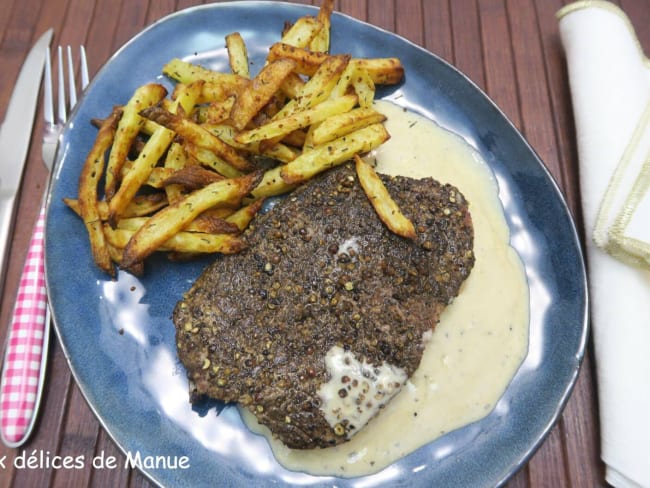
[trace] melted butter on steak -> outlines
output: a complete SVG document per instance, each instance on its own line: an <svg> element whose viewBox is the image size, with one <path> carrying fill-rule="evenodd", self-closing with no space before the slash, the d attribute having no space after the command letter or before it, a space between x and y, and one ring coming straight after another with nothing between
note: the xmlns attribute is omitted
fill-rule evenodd
<svg viewBox="0 0 650 488"><path fill-rule="evenodd" d="M433 180L381 176L390 193L416 227L418 237L409 241L390 232L380 221L357 180L353 165L346 164L323 174L292 193L270 211L257 217L245 235L250 247L239 255L219 257L204 271L174 310L178 353L191 381L192 399L205 395L227 402L237 402L250 411L290 448L326 447L346 441L386 404L419 366L426 338L435 326L444 307L454 299L473 266L473 230L466 200L456 188ZM333 356L357 364L356 369L378 379L385 377L384 368L390 369L392 379L367 385L378 398L366 411L338 416L332 409L330 390L342 395L347 386L342 374L338 379ZM345 390L361 402L359 391Z"/></svg>

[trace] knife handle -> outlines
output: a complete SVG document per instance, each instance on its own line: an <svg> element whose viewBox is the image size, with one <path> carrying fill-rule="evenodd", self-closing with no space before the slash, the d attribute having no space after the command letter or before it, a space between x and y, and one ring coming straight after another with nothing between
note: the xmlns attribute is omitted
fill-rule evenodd
<svg viewBox="0 0 650 488"><path fill-rule="evenodd" d="M28 438L34 424L41 396L46 363L49 335L49 314L45 284L44 261L44 234L45 206L42 206L39 216L34 228L20 282L8 339L0 384L0 435L4 443L11 448L19 446Z"/></svg>

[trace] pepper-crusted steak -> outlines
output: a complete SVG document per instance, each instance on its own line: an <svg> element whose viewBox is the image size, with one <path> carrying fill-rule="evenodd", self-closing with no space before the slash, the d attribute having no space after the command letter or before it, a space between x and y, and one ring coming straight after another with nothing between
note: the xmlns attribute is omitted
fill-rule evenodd
<svg viewBox="0 0 650 488"><path fill-rule="evenodd" d="M173 318L177 331L178 354L187 370L194 398L203 395L245 406L290 448L326 447L345 441L358 431L392 397L419 366L427 332L433 329L443 308L453 300L473 266L473 229L465 198L455 187L432 180L381 176L393 198L414 224L418 235L413 241L392 234L381 222L359 184L353 165L347 164L325 173L292 193L268 213L259 216L245 235L250 247L241 254L219 258L207 268L175 308Z"/></svg>

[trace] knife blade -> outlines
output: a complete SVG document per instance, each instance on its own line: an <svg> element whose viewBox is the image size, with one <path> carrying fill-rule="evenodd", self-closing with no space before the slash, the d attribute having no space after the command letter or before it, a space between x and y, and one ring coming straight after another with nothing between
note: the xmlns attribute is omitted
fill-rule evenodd
<svg viewBox="0 0 650 488"><path fill-rule="evenodd" d="M49 29L37 41L24 62L8 105L4 121L0 130L0 292L3 286L9 236L12 230L16 203L16 196L19 189L27 153L30 143L43 71L48 47L52 37L53 29Z"/></svg>

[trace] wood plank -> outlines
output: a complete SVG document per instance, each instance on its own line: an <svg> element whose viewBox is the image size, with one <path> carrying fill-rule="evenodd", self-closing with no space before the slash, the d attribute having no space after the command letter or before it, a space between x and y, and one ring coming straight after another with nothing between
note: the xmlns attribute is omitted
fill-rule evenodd
<svg viewBox="0 0 650 488"><path fill-rule="evenodd" d="M446 0L432 0L430 1L422 2L422 8L424 31L424 47L430 51L448 62L453 62L453 50L451 13L450 8L450 3Z"/></svg>
<svg viewBox="0 0 650 488"><path fill-rule="evenodd" d="M506 115L516 127L521 128L522 125L519 98L513 82L516 78L511 35L507 16L505 0L485 0L480 3L479 10L481 29L481 37L485 76L485 88L488 95Z"/></svg>
<svg viewBox="0 0 650 488"><path fill-rule="evenodd" d="M85 41L89 72L91 79L114 52L112 44L105 40L114 38L118 25L118 16L113 15L116 5L115 0L96 0L91 25Z"/></svg>
<svg viewBox="0 0 650 488"><path fill-rule="evenodd" d="M367 11L368 5L366 0L340 0L339 5L337 11L351 16L357 19L365 21L367 18Z"/></svg>
<svg viewBox="0 0 650 488"><path fill-rule="evenodd" d="M539 26L533 4L529 1L517 1L507 0L506 5L512 38L513 53L516 70L516 84L520 102L521 114L521 128L526 138L542 159L551 172L558 180L561 176L561 172L552 120L549 116L551 109L547 83L547 77L541 45ZM532 486L566 486L568 477L562 445L564 435L562 421L550 433L546 440L527 465L528 477Z"/></svg>
<svg viewBox="0 0 650 488"><path fill-rule="evenodd" d="M103 459L105 463L98 462L92 472L90 486L98 488L111 487L119 487L128 486L130 475L130 469L124 469L126 458L122 452L116 445L104 429L101 429L98 436L97 443L94 455L96 459ZM115 467L111 468L107 461L111 458L115 460Z"/></svg>
<svg viewBox="0 0 650 488"><path fill-rule="evenodd" d="M458 0L450 2L451 12L451 18L453 49L452 63L475 83L481 88L485 88L485 75L483 71L483 61L481 44L479 41L481 37L477 3L476 0Z"/></svg>
<svg viewBox="0 0 650 488"><path fill-rule="evenodd" d="M149 4L149 0L143 0L134 2L127 0L122 0L119 10L117 29L111 42L112 51L115 52L140 31L145 25L145 21Z"/></svg>
<svg viewBox="0 0 650 488"><path fill-rule="evenodd" d="M387 30L393 32L395 29L395 3L391 0L373 0L368 7L368 16L367 21L373 25Z"/></svg>
<svg viewBox="0 0 650 488"><path fill-rule="evenodd" d="M423 27L422 20L423 19L422 4L420 0L402 0L399 4L399 8L395 8L395 23L396 33L409 40L419 45L424 45Z"/></svg>
<svg viewBox="0 0 650 488"><path fill-rule="evenodd" d="M75 465L75 469L55 469L51 486L65 488L89 485L92 471L92 462L99 432L99 422L86 403L77 385L75 383L71 389L67 409L68 413L64 423L64 429L57 455L64 459L68 457L79 461Z"/></svg>

